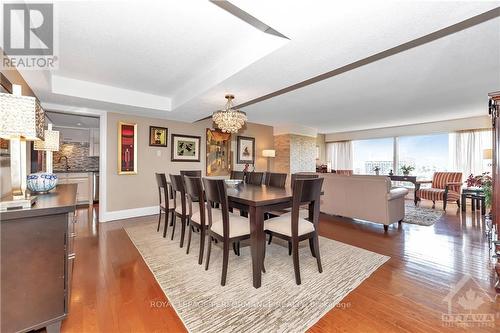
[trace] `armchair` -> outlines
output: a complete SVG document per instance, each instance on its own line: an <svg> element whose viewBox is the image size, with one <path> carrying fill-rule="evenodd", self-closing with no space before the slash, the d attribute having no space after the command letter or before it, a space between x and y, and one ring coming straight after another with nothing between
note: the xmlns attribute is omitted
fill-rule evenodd
<svg viewBox="0 0 500 333"><path fill-rule="evenodd" d="M460 208L460 194L462 182L462 173L458 172L435 172L432 181L417 181L417 189L414 195L419 199L433 200L433 209L435 206L435 201L443 201L443 209L446 210L447 202L450 201L455 201ZM419 188L420 184L424 184L427 183L431 183L431 188Z"/></svg>

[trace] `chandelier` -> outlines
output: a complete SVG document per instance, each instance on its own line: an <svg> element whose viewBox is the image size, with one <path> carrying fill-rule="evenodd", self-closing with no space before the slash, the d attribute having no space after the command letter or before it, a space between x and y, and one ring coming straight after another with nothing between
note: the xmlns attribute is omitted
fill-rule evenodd
<svg viewBox="0 0 500 333"><path fill-rule="evenodd" d="M246 113L241 111L232 109L234 96L229 94L225 96L227 100L226 104L223 110L217 111L213 113L212 118L215 123L219 129L223 132L233 133L237 133L243 126L247 120Z"/></svg>

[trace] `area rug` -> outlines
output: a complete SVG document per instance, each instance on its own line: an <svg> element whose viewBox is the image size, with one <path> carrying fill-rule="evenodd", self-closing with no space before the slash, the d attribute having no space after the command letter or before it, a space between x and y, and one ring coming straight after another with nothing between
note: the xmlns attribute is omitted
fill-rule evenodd
<svg viewBox="0 0 500 333"><path fill-rule="evenodd" d="M156 232L155 221L131 227L125 229L130 238L139 251L173 307L190 332L304 332L335 306L349 307L349 304L340 303L345 296L357 287L378 268L387 261L389 257L325 238L320 238L320 250L323 268L323 273L318 273L316 261L311 255L307 240L300 249L300 262L302 283L299 287L295 283L292 257L288 256L288 251L285 245L274 243L267 245L265 266L268 271L262 275L262 287L256 290L252 284L251 256L249 246L242 247L240 258L231 251L229 262L226 286L222 287L220 283L222 262L222 251L219 246L212 246L212 253L209 270L205 271L204 266L198 265L199 234L194 233L190 255L186 255L185 248L179 248L179 235L172 240L162 237L161 232Z"/></svg>
<svg viewBox="0 0 500 333"><path fill-rule="evenodd" d="M434 209L425 207L415 206L413 202L405 202L405 217L403 222L410 224L415 224L425 226L430 226L437 222L443 215L444 211L438 208Z"/></svg>

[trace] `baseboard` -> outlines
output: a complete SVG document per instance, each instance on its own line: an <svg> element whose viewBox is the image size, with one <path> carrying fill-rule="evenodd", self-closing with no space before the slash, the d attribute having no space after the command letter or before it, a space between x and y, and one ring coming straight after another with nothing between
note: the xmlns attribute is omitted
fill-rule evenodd
<svg viewBox="0 0 500 333"><path fill-rule="evenodd" d="M151 206L149 207L145 207L129 209L116 211L108 211L103 214L103 219L98 222L107 222L124 219L158 214L159 210L159 206Z"/></svg>

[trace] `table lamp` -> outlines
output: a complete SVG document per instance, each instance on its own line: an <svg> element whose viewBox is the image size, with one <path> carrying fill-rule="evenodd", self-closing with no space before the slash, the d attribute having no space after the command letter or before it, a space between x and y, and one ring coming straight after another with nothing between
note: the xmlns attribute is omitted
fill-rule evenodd
<svg viewBox="0 0 500 333"><path fill-rule="evenodd" d="M483 157L483 160L487 160L491 161L493 158L492 154L493 150L490 148L486 149L483 149L482 153ZM492 165L489 161L488 166L489 167L493 166Z"/></svg>
<svg viewBox="0 0 500 333"><path fill-rule="evenodd" d="M51 174L53 171L53 151L59 151L59 131L52 130L52 124L48 124L48 129L44 131L44 135L45 139L34 142L34 150L45 151L46 157L46 172Z"/></svg>
<svg viewBox="0 0 500 333"><path fill-rule="evenodd" d="M6 139L10 140L11 181L13 201L20 200L25 201L28 199L26 195L26 141L36 141L44 138L44 125L45 119L44 112L40 105L39 101L34 97L26 96L21 96L21 86L17 85L13 85L13 94L0 93L0 137ZM26 203L21 203L21 207L25 207Z"/></svg>
<svg viewBox="0 0 500 333"><path fill-rule="evenodd" d="M267 158L267 170L269 173L270 169L270 158L274 158L275 156L275 150L273 149L269 149L267 150L263 150L262 152L262 156Z"/></svg>

